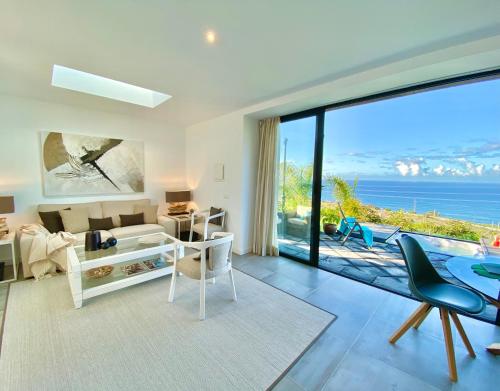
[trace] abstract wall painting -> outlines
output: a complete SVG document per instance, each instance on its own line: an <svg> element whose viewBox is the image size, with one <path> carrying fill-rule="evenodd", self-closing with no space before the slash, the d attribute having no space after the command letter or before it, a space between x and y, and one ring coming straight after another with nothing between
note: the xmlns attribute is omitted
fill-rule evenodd
<svg viewBox="0 0 500 391"><path fill-rule="evenodd" d="M46 196L60 196L139 193L144 192L144 143L139 141L133 141L59 132L41 132L41 137L44 192Z"/></svg>

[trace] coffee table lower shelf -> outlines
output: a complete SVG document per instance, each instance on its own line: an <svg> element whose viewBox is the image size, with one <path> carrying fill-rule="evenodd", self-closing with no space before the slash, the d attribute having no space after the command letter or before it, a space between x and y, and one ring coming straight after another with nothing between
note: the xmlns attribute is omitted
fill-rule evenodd
<svg viewBox="0 0 500 391"><path fill-rule="evenodd" d="M173 270L173 265L172 265L134 275L132 276L128 276L122 279L117 280L107 283L99 285L89 288L83 288L82 290L81 299L84 300L104 294L120 289L127 287L167 275L172 274ZM78 294L76 298L78 298Z"/></svg>
<svg viewBox="0 0 500 391"><path fill-rule="evenodd" d="M184 248L175 239L163 233L165 239L161 243L144 248L132 246L129 252L127 248L119 248L116 255L111 250L89 255L90 260L81 262L77 254L81 250L80 246L68 248L68 268L67 275L75 308L81 308L84 300L98 296L147 281L174 273L173 258L177 255L180 259L184 253ZM108 276L97 278L91 278L86 275L87 270L106 265L114 266L112 271ZM123 244L118 241L118 246L130 245L131 241L143 238L130 238L123 240ZM137 264L141 267L134 270L127 269L125 267ZM148 266L145 262L152 261L156 262L162 260L157 264Z"/></svg>

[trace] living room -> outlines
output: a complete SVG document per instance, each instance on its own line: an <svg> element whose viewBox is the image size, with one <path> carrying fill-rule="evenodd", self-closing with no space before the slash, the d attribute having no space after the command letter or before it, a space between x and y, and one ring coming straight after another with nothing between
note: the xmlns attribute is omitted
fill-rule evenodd
<svg viewBox="0 0 500 391"><path fill-rule="evenodd" d="M114 2L51 0L44 2L7 0L1 10L0 138L2 142L0 185L0 312L2 319L0 350L0 387L7 390L118 389L310 390L361 389L442 390L493 389L499 368L500 280L492 268L498 263L500 224L497 213L500 176L497 103L500 54L500 4L496 1L391 2L214 1ZM405 112L408 128L397 131L390 109L376 117L388 121L373 129L358 116L337 126L331 115L356 106L373 113L378 102L396 102L442 91L458 95L428 99L435 113L411 102L412 117ZM366 188L375 179L417 185L408 205L391 208ZM413 280L410 246L417 246L426 277L458 293L446 297L426 296ZM453 186L457 181L472 190L464 196L446 195L435 206L418 208L431 196L419 195L430 182ZM459 90L468 86L486 86L476 109ZM430 231L429 221L438 221L480 236ZM376 160L392 176L365 175L363 170ZM435 130L417 129L422 117L443 125ZM402 195L385 183L385 200ZM427 232L407 220L425 218ZM378 282L388 276L403 292ZM376 282L368 278L366 264L378 272ZM471 215L456 219L459 207ZM454 208L448 215L440 203ZM460 123L478 125L461 130ZM328 235L325 222L335 226Z"/></svg>

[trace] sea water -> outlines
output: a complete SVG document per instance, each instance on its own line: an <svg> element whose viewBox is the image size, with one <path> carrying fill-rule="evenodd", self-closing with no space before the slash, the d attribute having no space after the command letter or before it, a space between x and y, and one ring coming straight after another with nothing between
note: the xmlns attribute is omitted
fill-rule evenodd
<svg viewBox="0 0 500 391"><path fill-rule="evenodd" d="M407 181L373 180L359 180L356 190L356 196L361 202L381 208L396 210L414 211L418 213L436 212L440 216L486 224L492 224L496 226L500 225L500 181L496 183L462 182L439 182ZM322 193L322 201L333 201L332 186L324 186ZM353 181L348 181L351 185Z"/></svg>

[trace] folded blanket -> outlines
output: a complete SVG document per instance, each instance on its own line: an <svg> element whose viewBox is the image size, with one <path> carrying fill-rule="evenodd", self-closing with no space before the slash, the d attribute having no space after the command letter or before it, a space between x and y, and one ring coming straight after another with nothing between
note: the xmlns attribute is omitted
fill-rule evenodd
<svg viewBox="0 0 500 391"><path fill-rule="evenodd" d="M54 274L57 268L66 272L66 248L76 243L76 237L70 233L65 232L51 233L44 227L38 224L21 225L20 230L23 235L29 235L33 237L29 251L28 262L31 270L36 280L42 279L48 274Z"/></svg>

